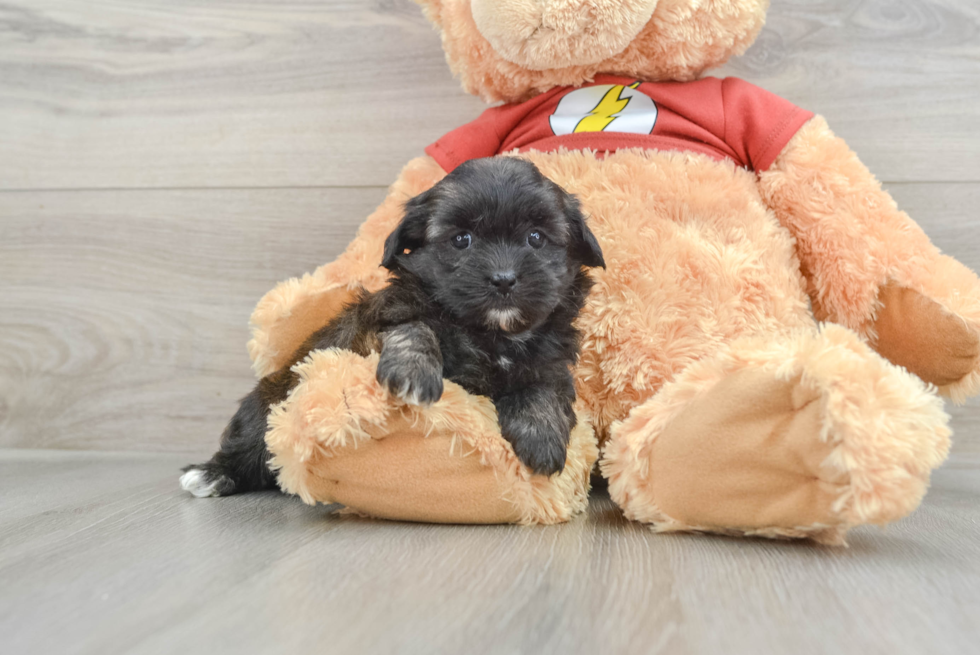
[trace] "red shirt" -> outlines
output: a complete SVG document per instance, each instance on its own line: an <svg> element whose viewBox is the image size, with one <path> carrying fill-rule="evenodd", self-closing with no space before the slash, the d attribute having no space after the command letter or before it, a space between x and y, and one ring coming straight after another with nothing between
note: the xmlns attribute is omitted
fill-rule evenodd
<svg viewBox="0 0 980 655"><path fill-rule="evenodd" d="M590 149L604 154L622 148L639 148L703 153L718 160L728 159L754 171L766 171L799 128L814 115L785 100L738 78L707 78L693 82L643 83L619 76L600 75L586 87L557 87L528 101L491 108L474 121L447 134L425 150L448 172L467 160L513 151L554 151L562 147L572 150Z"/></svg>

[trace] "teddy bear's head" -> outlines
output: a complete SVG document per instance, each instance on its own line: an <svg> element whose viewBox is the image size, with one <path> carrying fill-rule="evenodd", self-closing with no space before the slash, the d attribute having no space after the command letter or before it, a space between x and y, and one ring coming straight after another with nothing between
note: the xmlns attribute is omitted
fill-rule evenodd
<svg viewBox="0 0 980 655"><path fill-rule="evenodd" d="M519 101L556 86L580 85L599 73L613 73L649 81L691 80L708 68L723 64L731 55L740 54L752 43L763 24L769 0L417 0L441 32L448 61L467 91L490 101Z"/></svg>

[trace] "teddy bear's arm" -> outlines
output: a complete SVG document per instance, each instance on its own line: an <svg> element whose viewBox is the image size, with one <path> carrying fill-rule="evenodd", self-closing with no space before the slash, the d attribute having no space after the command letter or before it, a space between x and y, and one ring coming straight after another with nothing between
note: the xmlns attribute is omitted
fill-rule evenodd
<svg viewBox="0 0 980 655"><path fill-rule="evenodd" d="M311 334L328 323L352 297L358 288L374 291L384 285L387 279L387 271L380 269L384 240L402 218L404 202L433 185L446 174L436 161L427 155L409 161L391 187L384 201L360 227L355 238L336 260L300 277L281 282L260 300L251 317L252 338L247 346L256 374L262 377L282 367L300 344Z"/></svg>
<svg viewBox="0 0 980 655"><path fill-rule="evenodd" d="M771 168L759 175L762 197L795 238L802 271L817 319L845 325L867 338L882 355L936 385L946 394L959 400L980 391L980 283L974 273L952 258L941 254L917 224L903 212L842 139L835 137L819 115L803 126L782 151Z"/></svg>

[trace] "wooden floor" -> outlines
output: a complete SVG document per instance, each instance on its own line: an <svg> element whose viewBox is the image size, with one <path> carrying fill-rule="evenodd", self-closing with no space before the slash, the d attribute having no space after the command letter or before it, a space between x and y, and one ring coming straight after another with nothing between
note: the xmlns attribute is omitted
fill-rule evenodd
<svg viewBox="0 0 980 655"><path fill-rule="evenodd" d="M334 517L274 493L199 502L176 490L177 467L205 455L252 380L245 348L250 309L265 291L338 255L404 163L445 132L474 118L485 107L452 80L435 34L411 0L4 0L0 13L0 653L353 652L980 653L980 401L953 408L954 453L919 512L887 531L858 530L846 551L801 544L658 535L626 521L601 493L587 515L566 526L547 528L421 526ZM740 76L825 116L942 249L980 271L980 4L973 0L774 0L767 27L748 54L713 74Z"/></svg>
<svg viewBox="0 0 980 655"><path fill-rule="evenodd" d="M558 527L412 525L335 516L273 492L198 501L175 490L174 473L183 458L159 454L114 454L13 450L0 453L0 628L4 653L23 655L59 653L353 653L724 653L730 655L833 653L963 655L977 652L980 629L980 463L959 458L938 473L926 503L915 515L886 531L859 529L847 550L792 543L685 535L659 535L627 521L603 493L596 493L588 514Z"/></svg>

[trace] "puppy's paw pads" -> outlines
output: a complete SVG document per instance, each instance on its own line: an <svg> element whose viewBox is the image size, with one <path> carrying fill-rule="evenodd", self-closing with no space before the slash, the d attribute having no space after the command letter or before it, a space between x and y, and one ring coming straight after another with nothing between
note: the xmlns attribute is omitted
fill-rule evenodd
<svg viewBox="0 0 980 655"><path fill-rule="evenodd" d="M191 467L184 472L179 481L182 489L199 498L214 497L229 495L234 491L234 483L229 477L222 475L215 477L206 470L195 467Z"/></svg>
<svg viewBox="0 0 980 655"><path fill-rule="evenodd" d="M377 377L380 384L387 388L389 392L408 404L419 406L431 405L441 398L443 391L443 381L440 371L428 366L414 366L392 361L380 361L378 368Z"/></svg>

